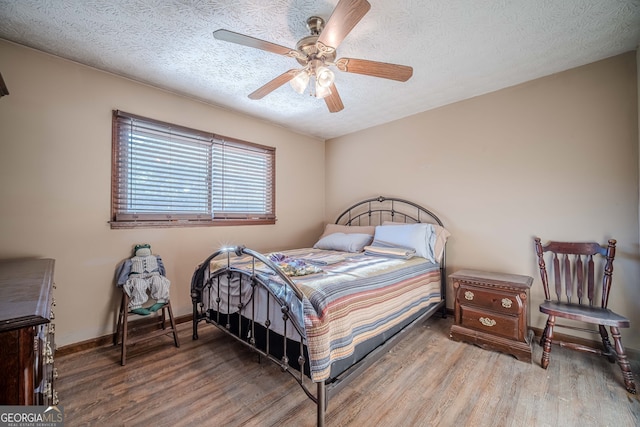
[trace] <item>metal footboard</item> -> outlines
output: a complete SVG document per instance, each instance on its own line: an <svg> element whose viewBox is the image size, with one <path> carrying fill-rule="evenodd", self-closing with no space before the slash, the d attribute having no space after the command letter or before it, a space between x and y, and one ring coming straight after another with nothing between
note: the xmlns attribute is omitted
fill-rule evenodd
<svg viewBox="0 0 640 427"><path fill-rule="evenodd" d="M191 294L193 305L193 339L198 340L198 326L201 321L214 325L263 357L270 360L295 379L309 398L318 405L318 425L324 425L324 413L326 409L326 395L324 382L317 383L315 393L311 391L311 380L304 374L307 363L305 330L292 319L292 301L302 302L303 295L297 285L270 260L262 254L242 246L220 249L207 258L193 274L191 285ZM262 324L256 320L257 307L254 296L259 286L267 291L266 314L270 314L273 308L279 308L284 326L283 340L275 339L271 328L273 321L269 316ZM284 284L276 290L255 266L267 266L271 275L277 275ZM251 256L251 268L245 270L233 267L232 261L234 257ZM296 343L286 338L291 327L301 339ZM206 301L213 301L218 306L208 307ZM212 261L216 262L217 268L211 272ZM221 293L224 292L231 297L223 299ZM236 300L232 306L231 299ZM250 286L250 292L245 291Z"/></svg>

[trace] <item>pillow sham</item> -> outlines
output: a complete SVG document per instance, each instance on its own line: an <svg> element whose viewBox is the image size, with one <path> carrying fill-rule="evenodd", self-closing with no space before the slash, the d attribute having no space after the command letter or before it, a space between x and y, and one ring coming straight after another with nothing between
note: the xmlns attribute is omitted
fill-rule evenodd
<svg viewBox="0 0 640 427"><path fill-rule="evenodd" d="M443 227L437 224L424 223L427 227L431 227L433 231L430 236L429 244L431 247L431 251L433 255L435 262L440 263L444 252L445 245L447 240L451 235L451 233ZM412 225L398 222L386 221L381 225L391 225L395 226Z"/></svg>
<svg viewBox="0 0 640 427"><path fill-rule="evenodd" d="M443 227L439 225L435 224L431 224L434 229L435 233L435 242L433 246L434 257L437 263L441 262L444 253L445 245L447 240L451 235L451 233Z"/></svg>
<svg viewBox="0 0 640 427"><path fill-rule="evenodd" d="M374 237L370 234L356 233L345 234L347 233L332 233L320 239L313 247L317 249L332 250L347 252L362 252L365 246L370 245Z"/></svg>
<svg viewBox="0 0 640 427"><path fill-rule="evenodd" d="M375 226L351 226L335 224L327 224L323 233L320 237L321 239L331 234L337 233L352 234L366 234L373 235L375 231Z"/></svg>
<svg viewBox="0 0 640 427"><path fill-rule="evenodd" d="M415 250L415 254L428 260L435 263L432 247L430 243L433 232L433 228L427 226L431 224L419 223L413 224L387 225L381 225L376 227L374 237L374 246L377 243L384 245L398 246Z"/></svg>

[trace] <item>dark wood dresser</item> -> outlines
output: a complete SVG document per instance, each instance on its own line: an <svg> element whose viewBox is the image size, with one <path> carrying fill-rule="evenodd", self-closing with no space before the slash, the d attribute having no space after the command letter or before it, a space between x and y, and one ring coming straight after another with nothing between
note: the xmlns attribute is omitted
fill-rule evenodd
<svg viewBox="0 0 640 427"><path fill-rule="evenodd" d="M0 405L58 405L58 398L54 388L54 380L57 375L54 365L54 324L50 322L55 318L52 308L55 304L53 293L54 259L26 258L24 259L0 260L0 372Z"/></svg>
<svg viewBox="0 0 640 427"><path fill-rule="evenodd" d="M455 297L454 314L454 324L451 328L450 337L455 340L470 342L481 347L500 351L512 355L520 360L531 363L533 332L528 329L529 320L528 295L533 279L532 277L519 275L494 273L475 270L461 270L451 275Z"/></svg>

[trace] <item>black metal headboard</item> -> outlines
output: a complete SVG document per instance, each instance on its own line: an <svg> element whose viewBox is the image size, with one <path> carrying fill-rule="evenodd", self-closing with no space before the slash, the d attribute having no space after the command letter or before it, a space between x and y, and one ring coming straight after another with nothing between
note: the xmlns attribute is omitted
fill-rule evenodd
<svg viewBox="0 0 640 427"><path fill-rule="evenodd" d="M433 223L444 226L441 220L431 211L413 202L402 199L380 196L378 197L361 201L346 209L343 213L339 215L335 223L352 226L363 225L381 225L386 221L410 223ZM441 294L444 300L446 297L446 243L440 262ZM445 317L446 309L446 303L443 307L443 317Z"/></svg>
<svg viewBox="0 0 640 427"><path fill-rule="evenodd" d="M442 221L431 211L413 202L401 199L380 196L378 197L361 201L346 209L343 213L339 215L335 223L347 225L381 225L385 221L412 223L426 222L433 223L443 226Z"/></svg>

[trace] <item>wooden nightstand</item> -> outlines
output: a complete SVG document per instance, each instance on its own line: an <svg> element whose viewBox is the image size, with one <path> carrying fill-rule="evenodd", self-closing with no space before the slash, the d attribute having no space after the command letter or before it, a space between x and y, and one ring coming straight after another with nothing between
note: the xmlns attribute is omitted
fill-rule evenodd
<svg viewBox="0 0 640 427"><path fill-rule="evenodd" d="M450 333L451 339L472 343L484 348L496 350L509 354L523 361L531 362L533 331L528 330L529 319L528 300L528 292L533 281L532 277L519 275L495 273L473 270L461 270L449 276L452 280L455 298L454 321Z"/></svg>

